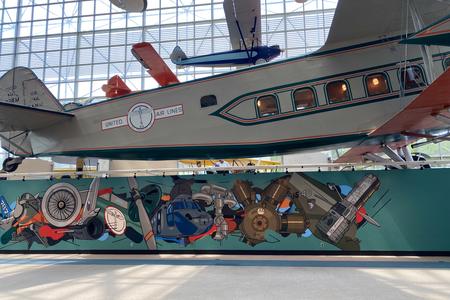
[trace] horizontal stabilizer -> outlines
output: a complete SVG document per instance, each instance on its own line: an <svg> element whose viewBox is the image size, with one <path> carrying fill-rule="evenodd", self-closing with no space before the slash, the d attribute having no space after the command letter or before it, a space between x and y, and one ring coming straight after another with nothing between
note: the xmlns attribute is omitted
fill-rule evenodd
<svg viewBox="0 0 450 300"><path fill-rule="evenodd" d="M72 114L31 107L20 105L0 102L0 132L21 131L27 131L36 130L51 126L63 121L67 120L73 117Z"/></svg>

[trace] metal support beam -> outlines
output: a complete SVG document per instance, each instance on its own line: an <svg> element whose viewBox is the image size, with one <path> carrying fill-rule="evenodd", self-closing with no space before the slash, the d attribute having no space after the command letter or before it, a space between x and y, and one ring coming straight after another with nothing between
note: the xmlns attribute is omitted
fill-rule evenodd
<svg viewBox="0 0 450 300"><path fill-rule="evenodd" d="M386 145L383 145L382 148L383 148L383 152L390 158L394 161L397 162L404 162L405 160L393 150L393 149Z"/></svg>
<svg viewBox="0 0 450 300"><path fill-rule="evenodd" d="M383 148L383 152L390 158L395 162L405 162L405 160L397 153L391 148L389 146L385 145L383 145L382 148ZM408 167L406 166L402 166L402 168L406 169Z"/></svg>
<svg viewBox="0 0 450 300"><path fill-rule="evenodd" d="M435 119L437 119L437 120L446 124L450 126L450 118L445 115L441 114L438 114L434 115Z"/></svg>
<svg viewBox="0 0 450 300"><path fill-rule="evenodd" d="M413 161L412 155L411 154L408 148L406 147L408 146L403 146L401 149L403 153L403 155L406 161L409 162Z"/></svg>
<svg viewBox="0 0 450 300"><path fill-rule="evenodd" d="M363 155L364 159L366 159L372 161L376 163L382 163L386 165L386 166L390 166L396 169L401 169L401 167L394 165L391 161L373 153L367 153Z"/></svg>

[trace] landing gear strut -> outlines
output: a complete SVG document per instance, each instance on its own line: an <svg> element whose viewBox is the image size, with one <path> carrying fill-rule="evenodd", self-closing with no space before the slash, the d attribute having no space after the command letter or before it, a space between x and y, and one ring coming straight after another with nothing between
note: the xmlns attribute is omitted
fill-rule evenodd
<svg viewBox="0 0 450 300"><path fill-rule="evenodd" d="M11 173L16 171L19 165L23 162L24 158L22 157L17 157L13 158L11 157L5 159L2 166L4 171L8 173Z"/></svg>

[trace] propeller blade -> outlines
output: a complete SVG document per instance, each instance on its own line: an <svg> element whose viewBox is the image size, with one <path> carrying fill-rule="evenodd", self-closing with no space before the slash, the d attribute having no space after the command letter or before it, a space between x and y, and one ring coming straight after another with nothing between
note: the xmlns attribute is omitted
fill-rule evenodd
<svg viewBox="0 0 450 300"><path fill-rule="evenodd" d="M156 241L151 223L149 217L145 208L143 202L140 192L138 188L138 184L136 178L130 177L128 180L129 185L133 201L135 201L138 211L140 223L144 239L147 245L149 250L157 250Z"/></svg>
<svg viewBox="0 0 450 300"><path fill-rule="evenodd" d="M375 226L380 227L382 226L375 220L371 217L367 215L360 212L358 212L366 221Z"/></svg>

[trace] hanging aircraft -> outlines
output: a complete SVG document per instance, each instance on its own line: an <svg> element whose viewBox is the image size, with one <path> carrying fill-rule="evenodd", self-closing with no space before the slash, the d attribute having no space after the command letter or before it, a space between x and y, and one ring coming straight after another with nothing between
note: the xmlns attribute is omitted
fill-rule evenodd
<svg viewBox="0 0 450 300"><path fill-rule="evenodd" d="M278 45L268 46L261 45L262 40L261 35L261 7L260 0L249 0L243 1L225 0L223 4L225 14L232 47L232 51L227 51L192 57L188 57L179 46L175 47L170 57L174 64L181 68L188 66L245 66L258 64L267 62L279 56L282 51Z"/></svg>
<svg viewBox="0 0 450 300"><path fill-rule="evenodd" d="M105 101L79 107L69 106L65 109L31 70L19 67L7 72L0 80L0 136L3 148L15 156L4 160L3 170L13 172L25 157L52 156L95 157L113 159L202 159L236 157L251 157L310 150L321 150L348 147L353 148L340 161L350 161L363 158L382 159L375 153L384 152L394 160L410 160L411 155L405 146L423 138L430 142L448 140L450 136L450 48L445 46L432 46L400 43L414 34L438 22L447 22L450 16L450 6L447 1L427 0L366 0L340 0L338 5L328 38L324 46L315 53L182 83L177 83L147 91L137 92Z"/></svg>
<svg viewBox="0 0 450 300"><path fill-rule="evenodd" d="M146 10L147 8L147 0L110 0L111 3L116 6L128 12L142 12Z"/></svg>

